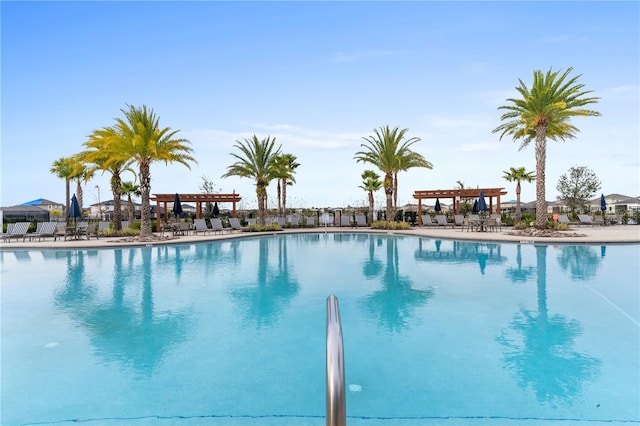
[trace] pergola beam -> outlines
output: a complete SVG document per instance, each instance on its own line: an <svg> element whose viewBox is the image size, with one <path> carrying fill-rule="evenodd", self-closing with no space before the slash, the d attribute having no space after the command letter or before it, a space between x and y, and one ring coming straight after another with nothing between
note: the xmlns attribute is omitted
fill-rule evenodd
<svg viewBox="0 0 640 426"><path fill-rule="evenodd" d="M452 189L444 190L440 189L436 190L420 190L414 191L413 198L418 200L418 222L421 227L422 223L422 199L451 198L454 209L454 214L459 214L460 208L460 198L478 198L482 190L484 197L489 198L489 212L494 211L493 206L493 198L496 197L497 207L497 211L500 211L500 197L508 193L502 188L478 188L476 189Z"/></svg>
<svg viewBox="0 0 640 426"><path fill-rule="evenodd" d="M212 202L213 203L218 202L219 203L228 202L232 203L232 217L236 217L236 203L240 203L241 199L240 195L235 193L229 194L178 194L180 198L180 202L188 202L196 204L196 218L201 218L202 214L202 203ZM168 217L167 203L173 203L175 198L175 193L173 194L153 194L151 200L156 201L157 209L157 216L159 219L160 213L160 205L162 202L164 209L164 220L167 221ZM157 220L156 227L158 232L160 232L160 220Z"/></svg>

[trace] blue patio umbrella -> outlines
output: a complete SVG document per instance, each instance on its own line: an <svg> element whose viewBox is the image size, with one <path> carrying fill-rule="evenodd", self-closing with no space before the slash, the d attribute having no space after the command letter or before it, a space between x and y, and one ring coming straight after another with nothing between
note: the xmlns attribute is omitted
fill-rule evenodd
<svg viewBox="0 0 640 426"><path fill-rule="evenodd" d="M474 202L474 204L472 209L472 213L478 213L478 201L477 198Z"/></svg>
<svg viewBox="0 0 640 426"><path fill-rule="evenodd" d="M485 199L484 198L484 192L481 190L479 195L477 208L478 212L483 212L488 210Z"/></svg>
<svg viewBox="0 0 640 426"><path fill-rule="evenodd" d="M71 200L71 204L69 209L69 213L68 217L74 219L78 218L82 216L82 213L76 196L74 193Z"/></svg>
<svg viewBox="0 0 640 426"><path fill-rule="evenodd" d="M175 193L173 206L172 211L177 218L183 211L181 204L180 198L178 193Z"/></svg>
<svg viewBox="0 0 640 426"><path fill-rule="evenodd" d="M439 203L439 198L437 198L436 201L434 208L434 209L436 212L440 212L441 210L440 201Z"/></svg>
<svg viewBox="0 0 640 426"><path fill-rule="evenodd" d="M219 208L217 202L215 202L213 207L212 209L212 213L213 217L218 217L219 213Z"/></svg>
<svg viewBox="0 0 640 426"><path fill-rule="evenodd" d="M600 208L602 212L603 223L604 225L605 212L607 209L606 201L604 196L605 195L601 194L600 203Z"/></svg>

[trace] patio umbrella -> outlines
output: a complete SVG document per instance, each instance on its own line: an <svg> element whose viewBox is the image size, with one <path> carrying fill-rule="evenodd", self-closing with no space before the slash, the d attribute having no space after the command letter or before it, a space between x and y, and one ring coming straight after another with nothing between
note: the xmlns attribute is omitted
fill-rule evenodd
<svg viewBox="0 0 640 426"><path fill-rule="evenodd" d="M479 196L477 208L478 212L483 212L488 210L485 199L484 198L484 193L481 189Z"/></svg>
<svg viewBox="0 0 640 426"><path fill-rule="evenodd" d="M439 203L439 198L437 198L436 201L434 209L436 212L440 212L441 210L440 201Z"/></svg>
<svg viewBox="0 0 640 426"><path fill-rule="evenodd" d="M81 217L82 215L76 195L74 194L72 197L68 217L70 218L74 218L74 220L77 218Z"/></svg>
<svg viewBox="0 0 640 426"><path fill-rule="evenodd" d="M178 193L175 193L173 206L172 211L177 218L183 211L181 204L180 198Z"/></svg>
<svg viewBox="0 0 640 426"><path fill-rule="evenodd" d="M215 218L216 217L219 215L219 208L217 204L217 202L215 202L213 207L212 210L212 214Z"/></svg>
<svg viewBox="0 0 640 426"><path fill-rule="evenodd" d="M477 198L474 202L473 208L472 209L472 213L476 214L477 212L478 214L478 201Z"/></svg>

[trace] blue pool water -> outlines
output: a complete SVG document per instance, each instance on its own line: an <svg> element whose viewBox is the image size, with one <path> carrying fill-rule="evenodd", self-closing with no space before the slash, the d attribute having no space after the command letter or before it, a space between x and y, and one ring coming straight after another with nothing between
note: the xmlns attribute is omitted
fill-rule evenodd
<svg viewBox="0 0 640 426"><path fill-rule="evenodd" d="M348 424L497 424L640 424L640 307L638 245L531 245L464 242L404 236L355 234L300 234L183 245L85 250L1 250L1 424L6 426L43 424L134 425L143 424L324 425L326 297L334 293L339 299L344 337Z"/></svg>

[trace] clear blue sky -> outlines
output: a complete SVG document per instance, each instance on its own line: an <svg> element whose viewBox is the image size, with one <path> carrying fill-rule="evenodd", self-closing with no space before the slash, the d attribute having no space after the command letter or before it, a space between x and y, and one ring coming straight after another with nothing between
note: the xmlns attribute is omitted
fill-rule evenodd
<svg viewBox="0 0 640 426"><path fill-rule="evenodd" d="M454 188L459 180L469 187L506 187L509 199L515 198L515 185L502 179L502 171L514 166L535 170L534 147L518 151L519 144L506 137L501 141L490 131L500 124L498 106L506 104L520 78L529 85L534 70L574 68L582 83L602 99L595 107L603 117L577 118L572 122L581 130L576 139L547 145L547 200L555 200L557 179L573 166L588 166L602 180L602 192L640 196L639 111L639 2L125 2L1 2L2 190L0 204L7 207L40 197L64 202L64 182L48 172L54 160L80 152L87 136L95 129L111 125L126 104L151 106L159 116L161 125L175 129L191 141L198 164L189 169L181 165L152 164L152 193L199 192L203 174L211 178L220 192L240 192L246 208L256 207L254 182L238 178L219 179L233 161L234 142L254 135L275 137L282 150L298 156L297 183L288 190L290 207L356 207L367 203L359 175L369 167L352 159L365 137L384 124L409 129L407 136L421 138L414 148L434 164L433 170L419 169L401 173L398 204L411 203L414 190ZM85 206L97 202L96 184L101 188L101 200L111 199L107 174L85 185ZM535 200L535 184L523 184L523 201ZM275 186L269 186L270 206L275 206ZM383 204L383 191L376 194L376 205Z"/></svg>

